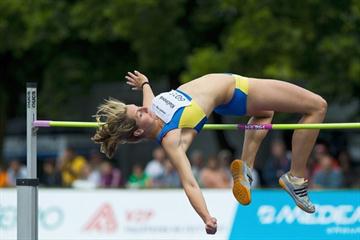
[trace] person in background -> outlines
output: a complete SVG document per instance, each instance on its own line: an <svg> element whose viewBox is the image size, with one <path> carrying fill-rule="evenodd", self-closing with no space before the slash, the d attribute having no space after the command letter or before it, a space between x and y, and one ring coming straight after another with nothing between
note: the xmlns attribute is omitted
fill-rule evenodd
<svg viewBox="0 0 360 240"><path fill-rule="evenodd" d="M2 165L0 163L0 188L3 188L8 186L8 178L6 168Z"/></svg>
<svg viewBox="0 0 360 240"><path fill-rule="evenodd" d="M93 189L100 186L100 174L96 173L98 172L93 172L91 167L89 163L86 162L82 169L82 170L78 178L73 181L72 186L73 188L84 189Z"/></svg>
<svg viewBox="0 0 360 240"><path fill-rule="evenodd" d="M204 188L225 188L230 187L230 182L227 174L224 170L220 165L218 160L214 156L210 156L212 157L209 157L206 165L203 169L200 174L200 178Z"/></svg>
<svg viewBox="0 0 360 240"><path fill-rule="evenodd" d="M99 151L95 149L91 149L89 153L88 160L89 164L93 170L99 170L100 168L100 166L105 159L104 160L104 155L99 152Z"/></svg>
<svg viewBox="0 0 360 240"><path fill-rule="evenodd" d="M74 181L79 178L87 161L86 161L85 157L82 156L77 154L73 147L67 147L65 150L63 155L59 160L61 172L62 174L63 186L67 187L71 187L73 182Z"/></svg>
<svg viewBox="0 0 360 240"><path fill-rule="evenodd" d="M308 166L308 171L309 169L308 176L310 177L314 176L313 175L317 170L319 166L319 162L321 157L324 155L330 154L329 148L327 143L322 141L320 141L315 144L315 145L311 155L309 159Z"/></svg>
<svg viewBox="0 0 360 240"><path fill-rule="evenodd" d="M14 159L10 161L8 171L7 169L7 173L8 179L7 180L8 186L13 187L17 186L16 185L16 179L21 178L26 178L27 176L27 171L25 166L21 164L20 160L16 159Z"/></svg>
<svg viewBox="0 0 360 240"><path fill-rule="evenodd" d="M117 168L114 167L111 162L107 161L103 161L103 162L100 167L100 187L107 188L117 188L122 186L122 176L121 171Z"/></svg>
<svg viewBox="0 0 360 240"><path fill-rule="evenodd" d="M128 180L127 185L128 188L146 188L150 187L151 183L151 181L144 171L142 165L138 163L135 163L132 168L132 172Z"/></svg>
<svg viewBox="0 0 360 240"><path fill-rule="evenodd" d="M92 182L98 187L101 185L101 166L102 164L105 160L102 154L100 154L100 152L95 149L92 149L90 152L88 159L89 170L90 172L88 178L88 180Z"/></svg>
<svg viewBox="0 0 360 240"><path fill-rule="evenodd" d="M351 177L351 182L350 187L358 190L359 188L360 190L360 166L356 166L356 167L352 169L353 175L352 179Z"/></svg>
<svg viewBox="0 0 360 240"><path fill-rule="evenodd" d="M198 150L194 150L191 154L189 160L191 164L191 170L197 182L202 186L202 184L200 180L200 173L203 167L204 161L204 156L202 151Z"/></svg>
<svg viewBox="0 0 360 240"><path fill-rule="evenodd" d="M43 174L40 177L40 184L44 186L45 187L60 187L62 183L61 173L56 168L56 160L54 159L49 159L51 158L44 160L42 166L43 170Z"/></svg>
<svg viewBox="0 0 360 240"><path fill-rule="evenodd" d="M217 155L217 160L218 158L220 168L229 176L229 182L231 178L231 172L229 166L233 159L233 155L232 154L229 150L225 149L221 150L220 150Z"/></svg>
<svg viewBox="0 0 360 240"><path fill-rule="evenodd" d="M263 177L264 182L267 187L278 187L278 179L285 173L289 170L291 162L291 160L288 154L287 153L285 144L282 140L278 139L275 139L275 140L271 142L270 151L270 155L266 162L265 162L262 175Z"/></svg>
<svg viewBox="0 0 360 240"><path fill-rule="evenodd" d="M325 154L320 157L319 162L319 166L313 176L312 187L315 188L319 189L326 188L339 188L343 186L343 175L340 168L335 165L334 162L335 161L333 157L329 154Z"/></svg>
<svg viewBox="0 0 360 240"><path fill-rule="evenodd" d="M351 164L352 160L349 152L345 149L344 149L339 152L337 159L342 172L344 177L344 183L343 181L344 187L349 187L355 182L358 175L356 175L354 170L351 166Z"/></svg>
<svg viewBox="0 0 360 240"><path fill-rule="evenodd" d="M177 188L181 186L180 179L178 174L173 166L169 160L166 160L164 163L164 167L165 169L164 174L159 180L161 187L168 188Z"/></svg>
<svg viewBox="0 0 360 240"><path fill-rule="evenodd" d="M162 176L163 176L165 172L164 163L166 160L166 156L165 152L162 147L158 147L153 150L153 159L149 162L148 163L145 168L145 172L148 177L151 178L152 183L152 187L159 187L160 185L159 181Z"/></svg>

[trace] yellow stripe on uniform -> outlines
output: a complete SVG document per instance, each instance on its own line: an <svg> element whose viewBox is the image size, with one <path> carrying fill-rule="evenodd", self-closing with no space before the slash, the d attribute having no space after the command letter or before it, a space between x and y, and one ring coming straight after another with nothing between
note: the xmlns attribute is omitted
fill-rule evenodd
<svg viewBox="0 0 360 240"><path fill-rule="evenodd" d="M185 107L181 116L179 123L179 128L194 128L206 115L198 104L192 100L190 105Z"/></svg>
<svg viewBox="0 0 360 240"><path fill-rule="evenodd" d="M248 78L240 76L241 75L234 75L236 82L236 88L240 89L243 92L247 95L248 93L249 84L248 82Z"/></svg>

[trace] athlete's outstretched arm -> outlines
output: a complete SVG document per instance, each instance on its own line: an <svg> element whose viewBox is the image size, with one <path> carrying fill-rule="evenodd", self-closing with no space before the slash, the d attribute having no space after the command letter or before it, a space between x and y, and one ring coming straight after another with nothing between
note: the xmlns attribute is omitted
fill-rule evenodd
<svg viewBox="0 0 360 240"><path fill-rule="evenodd" d="M191 168L189 161L181 144L180 139L180 129L169 132L162 140L162 145L165 150L170 158L172 163L177 170L179 174L181 181L182 185L189 200L191 204L195 210L203 220L205 224L206 232L209 234L215 234L217 229L216 219L212 217L208 211L204 198L198 185L192 173Z"/></svg>
<svg viewBox="0 0 360 240"><path fill-rule="evenodd" d="M181 132L181 145L185 153L186 153L192 142L196 135L195 131L192 129L182 129Z"/></svg>
<svg viewBox="0 0 360 240"><path fill-rule="evenodd" d="M143 106L144 106L150 109L154 95L150 85L149 82L148 78L143 74L135 70L134 73L128 72L128 75L124 77L128 80L127 83L128 85L132 86L132 90L142 90L143 94Z"/></svg>

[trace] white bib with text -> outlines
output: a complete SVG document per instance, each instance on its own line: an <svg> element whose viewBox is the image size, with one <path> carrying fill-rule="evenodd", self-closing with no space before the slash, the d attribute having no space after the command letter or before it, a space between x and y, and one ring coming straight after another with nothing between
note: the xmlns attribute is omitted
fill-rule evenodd
<svg viewBox="0 0 360 240"><path fill-rule="evenodd" d="M189 100L182 94L181 93L174 90L172 90L169 92L162 93L158 95L153 99L152 104L151 110L161 119L166 123L170 122L170 121L175 113L179 108L184 107L190 105L190 100Z"/></svg>

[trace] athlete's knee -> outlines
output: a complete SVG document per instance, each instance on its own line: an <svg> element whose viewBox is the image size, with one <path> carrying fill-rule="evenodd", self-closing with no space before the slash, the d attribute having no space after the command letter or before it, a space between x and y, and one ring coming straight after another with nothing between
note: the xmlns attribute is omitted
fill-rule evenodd
<svg viewBox="0 0 360 240"><path fill-rule="evenodd" d="M313 106L312 113L315 114L322 116L326 116L325 115L327 111L327 106L328 108L327 101L325 99L318 95L316 95L313 102Z"/></svg>
<svg viewBox="0 0 360 240"><path fill-rule="evenodd" d="M317 111L322 114L324 115L326 114L328 105L326 100L320 96L318 94L317 105Z"/></svg>

